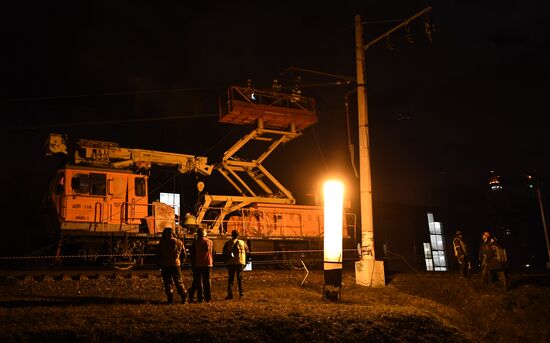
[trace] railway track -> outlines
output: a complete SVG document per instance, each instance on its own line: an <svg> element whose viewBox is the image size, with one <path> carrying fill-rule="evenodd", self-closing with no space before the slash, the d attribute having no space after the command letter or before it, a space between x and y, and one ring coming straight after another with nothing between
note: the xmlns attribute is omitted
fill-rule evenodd
<svg viewBox="0 0 550 343"><path fill-rule="evenodd" d="M26 283L45 283L74 281L97 280L145 280L149 279L153 282L157 282L161 277L159 269L134 269L126 271L120 271L109 269L81 269L33 270L0 270L0 285L5 284L13 284L21 282ZM211 274L211 280L213 284L218 283L225 285L227 278L227 272L225 268L221 268L216 267ZM285 273L290 271L280 269L278 270L258 270L250 271L257 276L262 274ZM191 271L188 269L184 269L183 274L187 280L191 280Z"/></svg>
<svg viewBox="0 0 550 343"><path fill-rule="evenodd" d="M34 256L0 257L0 282L9 282L9 280L22 280L39 282L98 279L135 279L160 277L159 269L155 264L139 262L142 257L153 257L149 254L131 255L49 256ZM249 269L260 270L311 269L322 269L322 250L294 250L292 251L271 251L251 252L252 260ZM124 257L127 261L119 262L99 263L97 257L109 259ZM190 260L186 259L182 266L183 273L190 272ZM214 270L225 270L223 262L215 262ZM344 258L344 265L353 263L357 258Z"/></svg>
<svg viewBox="0 0 550 343"><path fill-rule="evenodd" d="M145 268L134 268L130 270L116 270L111 267L109 268L105 267L85 268L80 267L76 268L65 267L47 268L44 266L34 266L33 268L29 267L18 269L0 269L0 282L6 282L20 280L32 282L32 281L41 282L81 280L98 279L128 279L155 278L160 277L160 272L152 266Z"/></svg>

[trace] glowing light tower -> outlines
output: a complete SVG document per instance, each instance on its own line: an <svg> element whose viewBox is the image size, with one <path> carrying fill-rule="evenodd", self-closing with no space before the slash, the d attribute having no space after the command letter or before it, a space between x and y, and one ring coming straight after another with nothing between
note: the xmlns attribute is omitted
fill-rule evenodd
<svg viewBox="0 0 550 343"><path fill-rule="evenodd" d="M341 292L343 259L342 248L343 212L344 187L342 183L338 181L331 180L324 183L323 189L324 193L324 274L323 299L327 299L333 301L337 301L340 297Z"/></svg>

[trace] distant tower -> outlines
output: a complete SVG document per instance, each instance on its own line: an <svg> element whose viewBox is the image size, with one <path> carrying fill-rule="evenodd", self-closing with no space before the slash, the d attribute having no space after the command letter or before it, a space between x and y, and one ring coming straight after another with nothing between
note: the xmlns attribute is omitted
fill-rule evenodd
<svg viewBox="0 0 550 343"><path fill-rule="evenodd" d="M502 186L500 180L500 176L495 173L495 172L491 170L490 172L489 181L489 186L492 191L497 191L502 190Z"/></svg>

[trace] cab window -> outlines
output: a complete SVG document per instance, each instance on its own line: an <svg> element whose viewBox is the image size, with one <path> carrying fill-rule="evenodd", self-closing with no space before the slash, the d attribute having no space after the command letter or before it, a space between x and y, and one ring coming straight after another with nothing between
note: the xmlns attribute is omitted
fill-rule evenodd
<svg viewBox="0 0 550 343"><path fill-rule="evenodd" d="M81 194L88 194L89 192L89 175L87 174L80 174L80 173L74 175L71 180L71 187L73 191L73 192Z"/></svg>
<svg viewBox="0 0 550 343"><path fill-rule="evenodd" d="M98 195L105 196L106 194L106 174L92 173L90 173L90 194L93 195Z"/></svg>
<svg viewBox="0 0 550 343"><path fill-rule="evenodd" d="M146 196L146 183L144 178L135 178L135 195L138 196Z"/></svg>

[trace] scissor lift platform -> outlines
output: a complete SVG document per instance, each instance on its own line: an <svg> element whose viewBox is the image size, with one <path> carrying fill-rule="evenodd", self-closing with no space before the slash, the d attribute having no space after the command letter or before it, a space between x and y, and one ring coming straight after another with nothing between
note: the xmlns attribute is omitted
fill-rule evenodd
<svg viewBox="0 0 550 343"><path fill-rule="evenodd" d="M295 200L291 192L282 185L261 163L278 147L302 135L301 131L317 122L314 99L305 97L298 94L288 94L277 92L262 91L256 89L233 86L228 89L227 98L224 106L220 106L220 122L241 125L253 125L257 127L243 137L224 153L222 161L214 167L233 187L239 195L206 195L201 198L200 205L197 212L197 223L207 226L210 230L224 232L223 224L225 216L253 204L273 204L284 205L295 204ZM245 146L255 145L253 149L245 149ZM254 156L250 156L251 151Z"/></svg>
<svg viewBox="0 0 550 343"><path fill-rule="evenodd" d="M228 89L226 104L220 108L220 122L240 125L255 124L260 122L267 128L282 130L301 131L317 122L317 118L314 99L305 97L300 95L265 91L249 88L233 86Z"/></svg>

